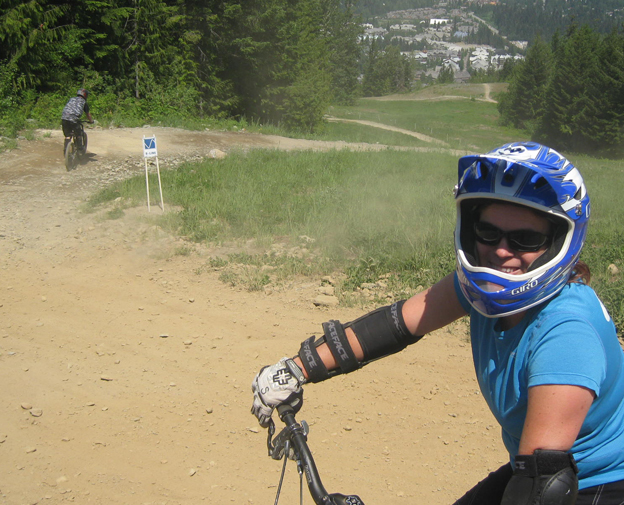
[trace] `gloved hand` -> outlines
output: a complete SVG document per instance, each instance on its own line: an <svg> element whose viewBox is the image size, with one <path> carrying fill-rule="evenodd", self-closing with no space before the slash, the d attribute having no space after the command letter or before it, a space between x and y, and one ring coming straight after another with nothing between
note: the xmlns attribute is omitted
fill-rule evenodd
<svg viewBox="0 0 624 505"><path fill-rule="evenodd" d="M306 381L302 371L291 358L282 358L279 362L271 366L263 367L252 382L252 390L254 397L251 413L257 417L261 427L268 427L271 415L275 407L285 403L289 404L296 412L301 408L303 401L303 391L301 387Z"/></svg>

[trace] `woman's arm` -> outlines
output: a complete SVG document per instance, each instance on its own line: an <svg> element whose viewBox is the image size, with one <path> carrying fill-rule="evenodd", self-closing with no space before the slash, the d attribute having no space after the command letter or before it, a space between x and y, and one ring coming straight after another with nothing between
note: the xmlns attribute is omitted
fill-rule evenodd
<svg viewBox="0 0 624 505"><path fill-rule="evenodd" d="M449 274L431 287L415 295L405 302L402 313L407 327L412 335L423 335L445 326L466 314L457 297L454 285L454 274ZM317 348L319 356L328 370L333 370L339 366L326 343ZM364 358L363 350L353 330L349 326L345 331L350 345L356 357L361 362ZM307 379L307 374L298 356L294 361L303 371Z"/></svg>
<svg viewBox="0 0 624 505"><path fill-rule="evenodd" d="M519 455L531 455L537 449L568 451L572 446L576 439L590 407L595 397L595 393L591 390L580 386L564 385L542 385L529 388L527 413L519 446Z"/></svg>

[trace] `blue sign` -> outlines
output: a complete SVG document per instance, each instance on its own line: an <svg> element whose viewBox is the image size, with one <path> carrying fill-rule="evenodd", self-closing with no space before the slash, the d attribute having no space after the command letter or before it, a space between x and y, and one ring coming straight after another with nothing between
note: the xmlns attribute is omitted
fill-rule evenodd
<svg viewBox="0 0 624 505"><path fill-rule="evenodd" d="M153 157L157 157L156 136L153 137L143 138L144 157L146 158Z"/></svg>

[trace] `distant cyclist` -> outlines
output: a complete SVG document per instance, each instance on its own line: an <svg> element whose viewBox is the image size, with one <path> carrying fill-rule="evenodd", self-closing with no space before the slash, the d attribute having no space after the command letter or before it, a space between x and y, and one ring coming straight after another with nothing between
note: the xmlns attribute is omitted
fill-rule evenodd
<svg viewBox="0 0 624 505"><path fill-rule="evenodd" d="M87 89L79 89L76 96L69 99L62 112L62 128L65 138L64 148L71 139L72 135L76 135L77 143L82 149L83 139L83 129L80 121L84 112L89 123L93 123L93 119L90 113L87 101L88 93Z"/></svg>

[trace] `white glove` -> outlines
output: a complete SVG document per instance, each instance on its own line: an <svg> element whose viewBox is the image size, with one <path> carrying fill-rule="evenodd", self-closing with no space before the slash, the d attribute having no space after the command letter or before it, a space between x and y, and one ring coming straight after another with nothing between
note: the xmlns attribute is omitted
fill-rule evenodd
<svg viewBox="0 0 624 505"><path fill-rule="evenodd" d="M303 401L303 391L301 387L306 381L302 371L292 359L284 357L276 364L271 366L263 367L252 382L252 390L254 397L251 413L257 417L261 427L268 427L270 418L275 407L287 403L297 412L301 408Z"/></svg>

